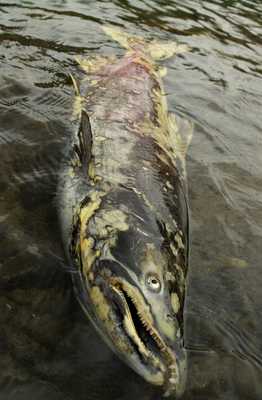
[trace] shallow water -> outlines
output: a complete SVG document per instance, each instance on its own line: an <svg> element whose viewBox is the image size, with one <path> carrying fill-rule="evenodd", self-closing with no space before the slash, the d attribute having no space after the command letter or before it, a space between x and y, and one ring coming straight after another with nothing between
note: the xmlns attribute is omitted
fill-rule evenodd
<svg viewBox="0 0 262 400"><path fill-rule="evenodd" d="M80 73L73 57L116 54L122 55L124 51L101 31L101 24L110 23L125 28L128 32L144 36L187 43L192 51L163 63L169 71L164 81L170 109L194 121L195 131L187 162L191 216L191 257L185 314L186 322L185 341L189 356L188 384L184 399L233 400L262 399L262 280L261 257L262 217L262 114L262 1L215 1L117 0L113 1L47 0L20 1L0 2L0 216L0 400L33 399L37 400L132 399L160 399L161 395L116 358L97 336L82 313L72 294L70 278L65 265L58 224L55 198L59 166L64 155L66 138L72 134L71 116L73 93L69 73Z"/></svg>

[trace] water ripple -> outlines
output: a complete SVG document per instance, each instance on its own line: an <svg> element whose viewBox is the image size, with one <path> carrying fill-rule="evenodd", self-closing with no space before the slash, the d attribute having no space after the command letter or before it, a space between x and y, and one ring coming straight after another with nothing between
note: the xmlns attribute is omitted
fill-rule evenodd
<svg viewBox="0 0 262 400"><path fill-rule="evenodd" d="M126 367L112 359L101 343L90 346L106 354L109 362L105 362L103 353L95 365L88 349L87 322L79 314L72 316L72 303L65 285L63 255L55 200L60 167L64 157L66 144L72 133L71 121L73 90L69 75L82 76L74 59L75 55L86 56L123 54L123 48L102 33L101 24L109 23L149 39L176 41L188 44L192 51L163 62L168 71L164 83L170 110L194 121L195 128L187 162L191 216L191 262L189 273L186 313L186 342L189 349L189 381L186 400L229 398L235 400L262 398L261 384L262 376L261 320L262 292L261 254L262 220L262 159L261 155L262 97L262 3L258 0L222 1L113 0L109 1L56 0L16 1L0 1L0 151L0 203L1 271L0 323L8 334L0 337L0 349L9 347L12 351L1 351L0 368L5 373L0 379L0 393L17 395L17 387L23 386L27 399L35 396L42 381L49 399L66 398L86 400L86 395L96 398L152 399L158 396ZM39 319L31 316L37 312L29 307L38 307Z"/></svg>

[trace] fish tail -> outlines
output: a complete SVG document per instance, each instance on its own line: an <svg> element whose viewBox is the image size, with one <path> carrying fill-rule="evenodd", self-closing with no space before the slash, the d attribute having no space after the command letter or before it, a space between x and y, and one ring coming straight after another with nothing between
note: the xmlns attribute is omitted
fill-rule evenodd
<svg viewBox="0 0 262 400"><path fill-rule="evenodd" d="M148 41L143 38L139 36L134 36L130 35L123 31L117 28L110 26L103 26L102 28L105 33L120 44L120 45L128 50L136 50L138 49L149 55L154 60L162 60L167 59L177 54L181 54L190 50L188 46L183 44L178 44L175 42L163 42L155 40Z"/></svg>

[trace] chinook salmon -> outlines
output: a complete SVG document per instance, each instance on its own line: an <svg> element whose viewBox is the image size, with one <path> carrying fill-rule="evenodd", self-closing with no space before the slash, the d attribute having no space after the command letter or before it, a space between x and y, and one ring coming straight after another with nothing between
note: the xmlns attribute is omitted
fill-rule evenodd
<svg viewBox="0 0 262 400"><path fill-rule="evenodd" d="M111 27L105 27L104 31L128 50L121 59L100 57L77 60L85 73L80 86L72 76L76 94L74 110L75 120L80 122L72 141L70 163L61 176L61 220L66 252L75 271L72 276L76 294L82 307L98 331L115 353L147 381L153 384L163 386L166 394L173 393L178 396L183 392L186 373L186 354L183 344L183 313L188 256L188 213L185 172L185 154L192 135L192 125L168 112L161 77L165 71L156 66L155 61L165 59L186 50L185 46L172 43L147 42L141 38L132 37Z"/></svg>

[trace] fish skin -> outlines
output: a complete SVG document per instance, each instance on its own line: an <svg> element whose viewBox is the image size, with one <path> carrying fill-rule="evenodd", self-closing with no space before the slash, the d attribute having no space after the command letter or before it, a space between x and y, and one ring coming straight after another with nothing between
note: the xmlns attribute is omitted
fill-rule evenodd
<svg viewBox="0 0 262 400"><path fill-rule="evenodd" d="M167 394L174 393L179 396L184 389L186 370L186 354L183 348L183 314L186 276L188 266L189 228L186 180L183 166L185 151L190 139L182 140L174 119L169 116L161 78L151 54L153 47L149 48L141 39L137 40L124 38L129 51L120 59L77 60L87 74L79 86L75 81L76 97L74 111L75 119L80 121L78 130L71 144L71 161L61 174L59 209L66 254L78 273L72 274L76 294L84 310L109 346L128 364L151 383L164 386ZM128 339L122 334L114 307L119 286L139 305L143 321L151 327L158 339L158 345L165 348L160 362L152 361L149 356L145 355L155 368L154 374L146 365L137 361L134 349L129 343L132 327L127 325ZM162 287L158 296L149 292L145 284L145 276L153 271L161 277ZM115 294L110 290L112 281L116 285Z"/></svg>

